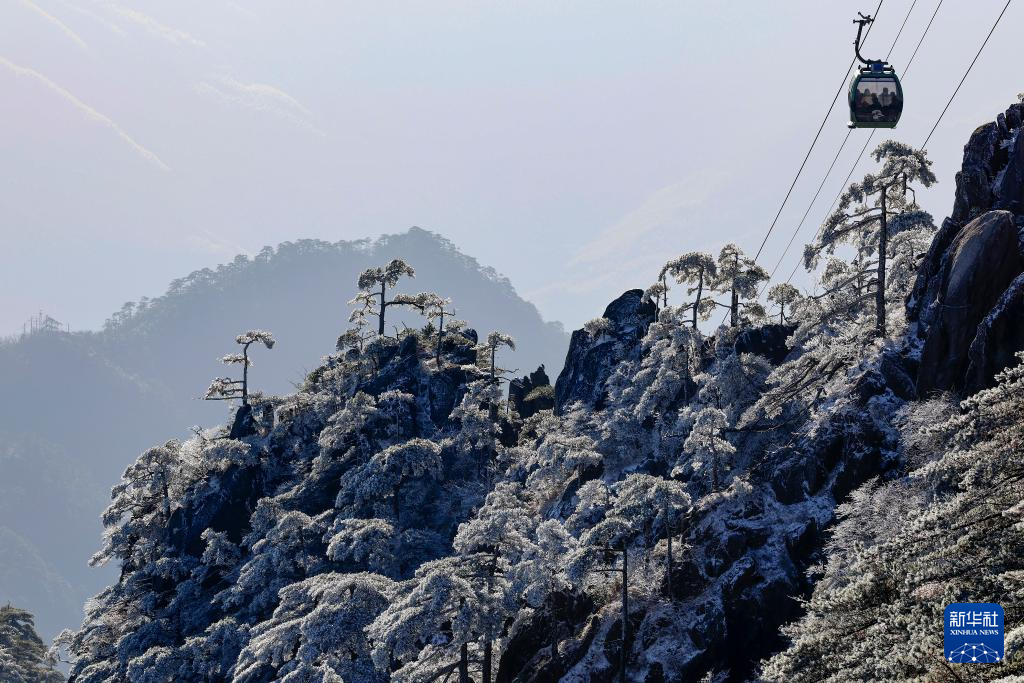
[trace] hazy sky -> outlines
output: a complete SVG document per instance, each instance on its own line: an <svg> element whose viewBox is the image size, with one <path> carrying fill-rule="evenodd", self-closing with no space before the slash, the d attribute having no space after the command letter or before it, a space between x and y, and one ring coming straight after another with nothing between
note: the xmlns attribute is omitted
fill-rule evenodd
<svg viewBox="0 0 1024 683"><path fill-rule="evenodd" d="M85 0L6 0L0 7L0 334L11 333L40 308L78 329L96 327L126 299L159 295L171 279L277 242L302 238L353 239L420 226L441 233L469 254L502 272L547 317L576 327L628 287L648 285L662 262L683 250L715 250L728 240L755 252L852 57L853 15L873 10L876 0L757 2L452 1L360 2L186 0L132 3ZM1024 87L1019 68L1023 3L1013 4L929 146L941 184L920 198L939 220L948 212L963 146L974 127L995 117ZM1004 0L945 2L905 81L906 109L894 137L920 144L1000 10ZM761 261L771 269L813 194L847 129L842 97ZM780 273L784 279L817 226L868 133L856 131ZM888 50L912 0L885 0L866 52L879 57ZM899 68L906 62L938 0L919 0L890 59Z"/></svg>

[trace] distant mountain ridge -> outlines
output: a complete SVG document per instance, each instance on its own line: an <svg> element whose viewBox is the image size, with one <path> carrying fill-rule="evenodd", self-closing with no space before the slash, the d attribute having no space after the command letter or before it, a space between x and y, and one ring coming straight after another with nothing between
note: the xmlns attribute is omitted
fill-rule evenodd
<svg viewBox="0 0 1024 683"><path fill-rule="evenodd" d="M346 326L359 272L401 256L416 269L416 278L401 281L395 291L410 293L430 290L457 300L457 317L472 320L482 336L495 329L512 334L518 347L509 364L524 373L546 363L548 373L559 373L569 338L559 323L544 322L536 308L518 296L509 280L461 252L447 238L416 227L404 233L354 241L299 240L265 248L253 257L239 256L226 265L199 270L170 283L164 296L126 304L100 331L68 333L45 331L0 344L0 440L0 602L8 600L33 612L44 639L80 621L82 601L116 577L111 571L87 568L86 561L96 548L100 532L99 516L120 473L144 449L167 438L166 425L212 424L225 420L224 405L198 400L213 377L232 373L216 359L235 350L234 336L246 329L263 328L277 333L276 348L253 353L252 388L286 394L334 348L335 341ZM388 317L388 332L402 326L421 327L425 321L413 311L396 311Z"/></svg>
<svg viewBox="0 0 1024 683"><path fill-rule="evenodd" d="M355 281L362 269L404 257L416 270L416 278L402 281L395 290L408 293L430 291L457 299L456 317L471 319L483 335L498 328L517 337L516 363L528 371L545 362L549 372L559 373L568 337L560 323L545 323L535 307L518 296L509 280L461 252L448 239L415 226L405 233L355 241L300 240L262 249L254 258L239 255L230 263L196 271L171 283L165 296L131 303L112 318L98 336L106 349L116 352L125 366L150 372L177 360L171 351L175 338L167 336L167 328L189 323L189 343L202 344L211 360L230 349L235 330L260 326L277 332L282 346L255 371L267 391L282 391L303 378L298 370L315 368L345 325L350 310L346 303L356 291ZM388 334L401 325L420 327L425 321L413 312L401 311L388 321ZM181 368L203 382L210 367L195 368L191 363ZM279 355L300 359L301 368L280 362ZM152 352L155 348L167 352L167 356ZM197 318L207 325L196 326Z"/></svg>

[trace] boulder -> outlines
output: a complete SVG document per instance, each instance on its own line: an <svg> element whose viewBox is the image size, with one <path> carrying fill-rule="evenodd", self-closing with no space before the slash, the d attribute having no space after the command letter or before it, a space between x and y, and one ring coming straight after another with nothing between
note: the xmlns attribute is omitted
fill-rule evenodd
<svg viewBox="0 0 1024 683"><path fill-rule="evenodd" d="M888 388L899 398L905 400L913 400L917 398L916 386L907 367L907 362L902 357L895 353L887 351L883 353L879 367L879 372Z"/></svg>
<svg viewBox="0 0 1024 683"><path fill-rule="evenodd" d="M428 381L427 394L430 410L431 421L437 426L445 426L454 407L462 400L465 391L465 383L470 380L466 373L459 366L449 366L438 372L431 374Z"/></svg>
<svg viewBox="0 0 1024 683"><path fill-rule="evenodd" d="M1016 352L1024 351L1024 274L1020 274L1009 286L994 307L978 327L976 335L969 349L969 364L966 375L966 389L970 393L993 386L995 375L1003 369L1017 364Z"/></svg>
<svg viewBox="0 0 1024 683"><path fill-rule="evenodd" d="M606 307L602 317L613 322L619 335L634 333L634 336L642 337L646 332L647 327L657 318L657 306L652 301L644 299L642 290L634 289L624 293Z"/></svg>
<svg viewBox="0 0 1024 683"><path fill-rule="evenodd" d="M754 353L767 359L774 365L780 365L789 353L786 342L796 328L795 325L770 324L759 327L745 329L738 334L734 346L736 353Z"/></svg>
<svg viewBox="0 0 1024 683"><path fill-rule="evenodd" d="M563 653L564 661L550 657L550 645L569 635L580 632L580 626L594 609L593 602L587 595L556 591L550 594L542 607L521 623L514 625L507 644L501 654L495 674L495 682L558 680L565 671L567 663L574 661L574 653ZM592 639L592 635L576 648L584 652Z"/></svg>
<svg viewBox="0 0 1024 683"><path fill-rule="evenodd" d="M913 289L907 303L907 320L916 324L917 335L923 339L932 324L937 307L933 305L938 297L938 291L944 258L951 244L963 227L963 223L947 218L933 237L931 244L918 269Z"/></svg>
<svg viewBox="0 0 1024 683"><path fill-rule="evenodd" d="M1010 284L1024 269L1024 260L1020 252L1014 215L1007 211L997 210L982 214L960 230L945 253L935 287L935 301L922 303L931 324L926 329L917 385L920 396L935 391L964 389L969 360L968 354L979 326Z"/></svg>
<svg viewBox="0 0 1024 683"><path fill-rule="evenodd" d="M651 323L657 318L657 307L653 302L644 300L642 290L634 289L626 292L607 306L603 316L612 323L610 333L593 338L586 330L580 329L573 332L564 367L556 382L554 402L555 412L560 414L567 405L577 402L596 408L602 407L605 382L618 364L633 351Z"/></svg>

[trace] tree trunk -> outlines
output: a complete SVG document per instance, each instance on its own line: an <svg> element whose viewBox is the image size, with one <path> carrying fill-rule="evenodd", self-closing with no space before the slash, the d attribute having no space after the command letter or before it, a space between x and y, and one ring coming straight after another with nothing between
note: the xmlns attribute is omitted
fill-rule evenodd
<svg viewBox="0 0 1024 683"><path fill-rule="evenodd" d="M693 306L692 327L695 331L697 329L699 305L702 297L702 291L703 285L704 271L701 270L698 281L697 295Z"/></svg>
<svg viewBox="0 0 1024 683"><path fill-rule="evenodd" d="M463 642L460 652L460 658L458 670L459 674L459 683L470 683L468 667L468 644Z"/></svg>
<svg viewBox="0 0 1024 683"><path fill-rule="evenodd" d="M249 342L243 346L243 371L242 394L242 405L244 406L248 405L248 392L247 388L248 386L247 382L248 378L248 365L249 367L247 351L248 353Z"/></svg>
<svg viewBox="0 0 1024 683"><path fill-rule="evenodd" d="M623 543L623 565L622 572L623 576L622 585L622 645L621 656L620 679L621 683L626 683L627 679L626 673L628 654L628 635L629 631L628 618L628 549L624 541Z"/></svg>
<svg viewBox="0 0 1024 683"><path fill-rule="evenodd" d="M665 273L663 271L662 275L661 280L663 287L662 296L663 304L663 308L667 308L668 304L667 303L667 281Z"/></svg>
<svg viewBox="0 0 1024 683"><path fill-rule="evenodd" d="M436 353L436 359L437 369L440 370L442 362L441 358L444 330L443 326L444 318L444 313L442 309L439 319L439 324L438 339Z"/></svg>
<svg viewBox="0 0 1024 683"><path fill-rule="evenodd" d="M380 298L378 336L380 337L384 336L385 328L385 310L386 306L385 297L385 283L381 282Z"/></svg>
<svg viewBox="0 0 1024 683"><path fill-rule="evenodd" d="M736 286L736 275L739 271L738 253L735 256L735 269L732 281L730 311L730 327L738 327L738 308L739 298Z"/></svg>
<svg viewBox="0 0 1024 683"><path fill-rule="evenodd" d="M881 209L876 290L876 334L883 339L886 335L886 318L885 301L887 246L888 242L887 227L887 216L886 197L887 187L883 187L881 193L880 207Z"/></svg>
<svg viewBox="0 0 1024 683"><path fill-rule="evenodd" d="M553 622L550 630L551 642L550 646L551 650L551 661L556 665L552 668L558 669L559 656L558 645L559 640L558 635L558 628Z"/></svg>
<svg viewBox="0 0 1024 683"><path fill-rule="evenodd" d="M685 355L686 371L683 380L683 391L684 405L689 403L689 383L691 379L690 352L689 344L687 344Z"/></svg>
<svg viewBox="0 0 1024 683"><path fill-rule="evenodd" d="M492 642L488 639L484 645L482 679L483 683L491 683L492 653Z"/></svg>

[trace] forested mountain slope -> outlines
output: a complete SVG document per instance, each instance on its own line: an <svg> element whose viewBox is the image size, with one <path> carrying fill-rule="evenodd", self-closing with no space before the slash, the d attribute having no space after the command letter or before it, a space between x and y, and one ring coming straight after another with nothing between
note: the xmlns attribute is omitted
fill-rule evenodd
<svg viewBox="0 0 1024 683"><path fill-rule="evenodd" d="M849 188L806 252L806 264L819 272L820 288L807 296L779 284L769 290L767 312L755 298L768 273L730 244L717 255L689 254L668 261L647 290L629 290L572 336L564 367L553 390L537 375L505 395L500 365L515 364L511 337L425 327L378 338L359 326L289 396L254 395L232 424L146 450L115 488L97 561L118 562L122 578L90 602L81 630L60 637L76 681L612 681L621 674L635 681L1010 680L1023 669L1019 630L1011 633L1006 663L966 673L941 657L941 610L952 600L1000 601L1013 625L1021 616L1020 457L1024 415L1020 315L1024 300L1024 145L1019 104L970 138L952 212L939 230L913 200L913 187L936 182L924 152L890 141L875 149L876 170ZM355 321L387 298L373 299L376 285L404 272L400 263L361 275ZM696 323L724 308L730 323L706 337Z"/></svg>
<svg viewBox="0 0 1024 683"><path fill-rule="evenodd" d="M65 679L54 667L54 662L49 658L46 647L34 629L33 618L29 613L10 605L0 606L0 683L59 683Z"/></svg>
<svg viewBox="0 0 1024 683"><path fill-rule="evenodd" d="M33 611L41 633L48 638L81 620L81 602L117 577L114 573L90 570L85 561L93 550L110 484L146 445L173 436L188 435L190 426L216 424L225 418L224 404L199 401L211 377L223 369L216 360L231 349L238 330L256 326L277 330L279 345L255 361L260 388L275 393L292 391L309 369L316 367L346 326L351 285L367 266L415 254L416 277L400 285L408 293L429 290L458 299L454 317L470 318L484 329L505 329L519 339L517 363L532 369L543 363L557 373L567 337L558 324L544 322L535 308L517 295L508 281L464 254L441 236L414 227L405 233L372 240L331 243L306 239L265 249L251 259L240 255L230 264L198 271L172 283L163 297L126 304L100 332L42 332L0 343L0 592L0 597ZM423 317L408 307L390 314L388 333L405 324L422 326Z"/></svg>

